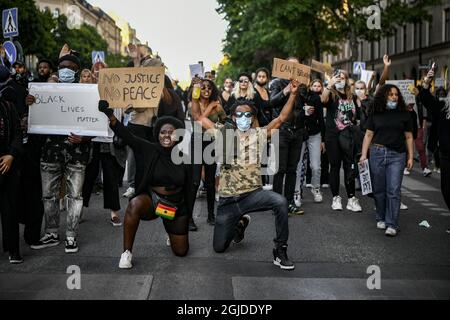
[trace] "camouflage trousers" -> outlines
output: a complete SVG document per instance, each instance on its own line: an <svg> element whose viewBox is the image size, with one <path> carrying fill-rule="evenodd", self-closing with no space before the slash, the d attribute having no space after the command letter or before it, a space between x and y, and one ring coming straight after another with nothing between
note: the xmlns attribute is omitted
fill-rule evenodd
<svg viewBox="0 0 450 320"><path fill-rule="evenodd" d="M79 162L73 163L47 163L41 162L41 172L45 222L45 233L58 233L60 220L59 195L64 175L66 179L65 180L67 193L65 199L67 206L67 218L66 237L76 237L82 208L83 204L82 191L85 175L85 165Z"/></svg>

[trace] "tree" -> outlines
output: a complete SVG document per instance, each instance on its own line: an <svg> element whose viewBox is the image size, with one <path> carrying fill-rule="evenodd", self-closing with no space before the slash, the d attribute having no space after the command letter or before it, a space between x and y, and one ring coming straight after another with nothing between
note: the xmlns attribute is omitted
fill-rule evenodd
<svg viewBox="0 0 450 320"><path fill-rule="evenodd" d="M49 12L41 12L36 6L34 0L15 0L13 3L9 0L0 0L0 11L13 7L18 7L18 13L19 35L16 39L20 42L25 54L35 54L48 57L55 51L56 43L53 36L50 31L56 27L56 24Z"/></svg>
<svg viewBox="0 0 450 320"><path fill-rule="evenodd" d="M287 0L283 1L271 0L218 0L219 6L217 10L229 23L224 45L224 53L228 53L231 58L231 66L226 66L227 75L232 74L236 76L239 71L255 70L259 66L271 67L273 57L298 56L304 61L313 57L318 61L323 53L337 54L338 50L337 45L347 40L351 41L352 59L356 60L358 56L358 43L362 40L374 41L386 36L392 35L396 26L408 23L417 23L431 18L426 12L426 6L439 4L442 0L415 0L406 2L402 0L389 0L385 6L384 1L376 0ZM365 9L373 5L377 5L381 13L381 29L368 29L367 22L372 13Z"/></svg>

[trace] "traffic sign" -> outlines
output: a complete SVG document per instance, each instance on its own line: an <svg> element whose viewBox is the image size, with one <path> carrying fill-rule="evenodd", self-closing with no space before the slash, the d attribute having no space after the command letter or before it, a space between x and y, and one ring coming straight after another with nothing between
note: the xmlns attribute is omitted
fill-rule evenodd
<svg viewBox="0 0 450 320"><path fill-rule="evenodd" d="M6 56L11 65L15 63L17 59L17 50L15 45L10 41L7 41L3 43L3 47L5 51Z"/></svg>
<svg viewBox="0 0 450 320"><path fill-rule="evenodd" d="M103 51L93 51L92 54L92 64L94 64L99 61L104 62L105 62L105 52Z"/></svg>
<svg viewBox="0 0 450 320"><path fill-rule="evenodd" d="M366 63L364 62L357 61L353 63L353 74L354 74L358 75L361 74L361 71L366 69Z"/></svg>
<svg viewBox="0 0 450 320"><path fill-rule="evenodd" d="M11 9L7 9L3 10L2 15L2 22L3 34L4 38L9 38L16 37L19 35L18 24L18 8L9 8Z"/></svg>

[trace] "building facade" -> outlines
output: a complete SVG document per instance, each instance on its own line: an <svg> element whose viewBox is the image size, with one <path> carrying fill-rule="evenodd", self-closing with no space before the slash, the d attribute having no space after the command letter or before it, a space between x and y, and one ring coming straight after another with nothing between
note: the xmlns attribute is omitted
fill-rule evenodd
<svg viewBox="0 0 450 320"><path fill-rule="evenodd" d="M80 22L95 27L100 34L108 44L108 53L118 54L121 53L122 44L121 29L116 24L115 20L101 9L93 6L84 0L35 0L35 2L41 10L49 10L55 18L62 14L69 16L73 10L73 6L78 7Z"/></svg>
<svg viewBox="0 0 450 320"><path fill-rule="evenodd" d="M444 1L444 4L437 6L431 7L427 10L432 17L432 21L414 24L409 24L397 27L394 36L375 42L360 41L359 46L359 50L358 61L366 62L366 69L371 70L375 70L380 75L384 67L383 60L384 54L388 54L392 60L390 79L409 79L420 80L426 72L432 62L436 62L438 68L436 77L447 79L447 89L449 85L450 49L450 1ZM352 73L353 63L351 60L351 47L349 41L342 45L339 55L335 56L329 55L323 55L323 61L329 63L334 67L344 69Z"/></svg>

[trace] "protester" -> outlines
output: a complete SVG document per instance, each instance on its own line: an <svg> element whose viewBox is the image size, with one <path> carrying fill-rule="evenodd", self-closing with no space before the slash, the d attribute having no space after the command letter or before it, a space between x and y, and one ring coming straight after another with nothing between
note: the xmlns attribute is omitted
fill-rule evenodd
<svg viewBox="0 0 450 320"><path fill-rule="evenodd" d="M48 82L48 80L53 72L53 66L52 62L48 59L43 59L39 60L37 68L38 72L38 77L33 80L33 82L43 83Z"/></svg>
<svg viewBox="0 0 450 320"><path fill-rule="evenodd" d="M104 209L110 210L110 223L115 227L122 226L120 215L119 185L120 175L125 164L126 158L126 147L113 142L114 138L95 138L92 144L92 157L86 168L85 179L83 187L83 206L88 208L92 192L97 178L101 169L103 180L103 193ZM121 119L121 109L116 109L115 112L117 118Z"/></svg>
<svg viewBox="0 0 450 320"><path fill-rule="evenodd" d="M286 197L289 205L289 213L295 215L301 215L305 212L295 203L294 198L295 187L297 175L297 168L301 153L302 144L306 138L305 113L304 109L305 102L301 95L297 93L293 111L286 122L282 124L279 133L279 165L278 172L274 175L273 191ZM270 91L270 96L274 111L274 116L279 114L289 98L291 89L289 80L278 78L271 82ZM292 57L287 60L293 62L299 63L298 59Z"/></svg>
<svg viewBox="0 0 450 320"><path fill-rule="evenodd" d="M58 196L61 186L61 177L64 175L67 179L67 220L65 248L65 253L74 253L78 252L77 236L78 227L83 203L82 194L86 164L88 163L90 151L90 137L84 137L72 134L68 136L47 135L45 143L43 148L41 162L41 168L43 199L45 214L45 234L36 245L31 245L31 248L36 250L59 245L60 239L58 234L60 214ZM69 53L60 57L58 65L59 81L62 83L76 83L80 67L80 62L77 56Z"/></svg>
<svg viewBox="0 0 450 320"><path fill-rule="evenodd" d="M83 69L81 72L80 79L79 83L90 84L94 83L96 82L93 77L91 71L88 69Z"/></svg>
<svg viewBox="0 0 450 320"><path fill-rule="evenodd" d="M216 142L220 140L226 149L221 162L220 183L220 199L218 204L213 244L214 250L218 253L224 253L233 240L236 244L243 240L245 231L250 221L249 213L269 209L274 211L276 222L276 231L275 246L273 250L274 264L285 270L294 270L294 265L287 256L287 244L289 232L288 221L288 206L285 198L273 192L262 189L261 170L260 160L252 156L250 149L259 152L266 142L266 138L271 136L272 130L277 129L286 121L293 108L298 90L298 82L292 81L289 86L290 90L288 101L278 117L271 121L267 127L251 129L256 117L257 111L253 101L239 100L230 108L232 122L226 122L224 126L213 122L207 118L214 106L210 104L206 111L202 114L198 99L192 99L192 111L194 119L200 123L206 129L212 131ZM240 149L240 157L237 150L231 151L228 147L234 144L236 139L239 143L234 147ZM226 130L231 130L235 138L230 141Z"/></svg>
<svg viewBox="0 0 450 320"><path fill-rule="evenodd" d="M10 84L10 71L4 66L0 64L0 213L2 228L2 235L3 251L9 253L9 260L11 264L19 264L24 261L20 253L19 226L19 220L17 204L20 202L19 197L19 169L18 162L22 152L22 136L19 115L14 104L14 91Z"/></svg>
<svg viewBox="0 0 450 320"><path fill-rule="evenodd" d="M130 202L126 211L124 225L124 251L120 259L119 268L128 269L132 267L132 251L135 237L140 220L153 220L158 218L158 214L162 216L165 229L169 237L172 250L175 255L182 257L186 255L189 249L188 231L189 219L192 215L189 211L192 206L191 190L192 182L192 166L188 164L175 165L170 157L177 142L173 140L174 130L184 128L184 123L173 117L162 117L157 120L154 127L154 136L158 139L155 144L135 136L120 123L115 116L107 101L101 100L99 104L99 110L105 113L110 120L110 126L118 137L122 138L124 143L130 146L136 154L142 154L144 166L142 181L139 185L135 195ZM168 210L173 213L172 217L166 216Z"/></svg>
<svg viewBox="0 0 450 320"><path fill-rule="evenodd" d="M238 78L238 84L234 88L226 105L223 106L228 115L230 116L231 108L235 103L236 101L241 100L254 101L255 95L255 90L251 83L251 79L252 79L250 75L246 73L241 73Z"/></svg>
<svg viewBox="0 0 450 320"><path fill-rule="evenodd" d="M202 158L202 164L195 163L193 167L193 179L192 198L195 199L198 190L200 186L202 167L204 167L204 185L206 186L207 204L208 216L207 223L214 226L215 220L214 210L215 204L215 196L216 192L215 187L216 163L207 163L203 156ZM213 104L214 107L208 116L208 119L215 123L223 123L226 118L226 114L221 105L219 99L219 92L213 81L206 79L194 79L193 83L200 83L200 98L198 101L202 114L206 111L209 105ZM192 154L195 154L195 149L196 147L202 150L202 155L204 154L205 150L210 148L215 144L210 135L204 131L199 134L193 131L191 143L192 149ZM196 143L200 141L200 145Z"/></svg>
<svg viewBox="0 0 450 320"><path fill-rule="evenodd" d="M420 92L420 98L428 113L432 114L433 119L436 123L437 127L440 158L441 180L441 190L445 203L450 210L450 95L444 96L442 90L440 93L441 95L439 99L432 96L429 89L431 82L435 75L434 70L430 70L422 83L422 89ZM449 228L446 232L450 232Z"/></svg>
<svg viewBox="0 0 450 320"><path fill-rule="evenodd" d="M270 72L265 68L261 68L256 71L256 79L254 87L255 89L255 104L258 109L257 117L259 126L263 127L268 125L272 121L273 117L273 110L272 105L270 99L270 94L267 88L268 83L270 78ZM263 183L263 188L266 190L272 190L274 186L270 184L270 180L269 175L262 175ZM267 153L269 150L269 144L267 144L267 150L263 151ZM263 166L264 168L267 166Z"/></svg>
<svg viewBox="0 0 450 320"><path fill-rule="evenodd" d="M298 164L297 171L296 192L299 192L300 198L301 200L302 187L306 172L307 154L309 155L309 161L312 173L311 185L312 185L311 191L315 203L320 203L324 200L320 190L321 184L321 155L325 150L325 126L323 114L323 107L321 101L320 94L323 89L323 85L321 80L315 79L311 83L306 99L306 103L304 107L306 118L305 116L306 134L307 138L302 147L301 156Z"/></svg>
<svg viewBox="0 0 450 320"><path fill-rule="evenodd" d="M401 200L401 189L403 177L403 169L406 162L409 171L413 166L413 146L412 123L411 118L407 111L405 103L399 89L393 85L384 85L378 91L374 99L373 107L370 111L369 117L366 124L367 128L364 140L360 163L366 161L370 147L370 165L372 186L376 209L377 228L385 231L386 236L396 236L399 230L399 216Z"/></svg>
<svg viewBox="0 0 450 320"><path fill-rule="evenodd" d="M332 205L333 210L342 210L342 200L339 194L340 184L340 169L343 163L344 171L345 186L348 198L347 209L354 212L360 212L362 209L357 198L355 196L355 164L356 160L355 147L355 131L353 127L356 123L356 107L350 87L348 83L348 73L342 70L338 70L330 80L322 95L322 102L327 109L326 130L326 148L331 165L330 178L331 191L333 196Z"/></svg>
<svg viewBox="0 0 450 320"><path fill-rule="evenodd" d="M226 78L224 81L223 87L222 91L220 95L221 104L222 106L226 106L233 90L234 88L233 80L230 78Z"/></svg>
<svg viewBox="0 0 450 320"><path fill-rule="evenodd" d="M96 83L98 82L100 70L101 70L108 67L107 66L103 61L98 61L94 63L91 69L92 83Z"/></svg>

